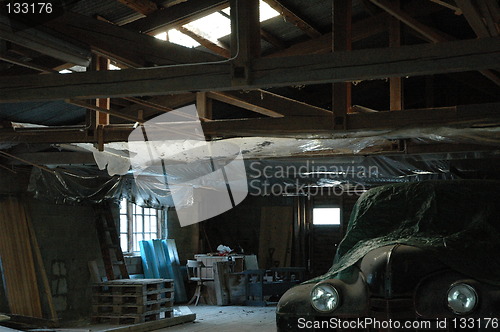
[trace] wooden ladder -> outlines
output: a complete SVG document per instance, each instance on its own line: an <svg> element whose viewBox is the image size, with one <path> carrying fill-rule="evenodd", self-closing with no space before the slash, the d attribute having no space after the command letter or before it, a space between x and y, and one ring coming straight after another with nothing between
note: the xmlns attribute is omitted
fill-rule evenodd
<svg viewBox="0 0 500 332"><path fill-rule="evenodd" d="M94 206L96 221L95 223L106 273L107 280L124 279L128 279L129 276L121 248L117 229L115 221L111 212L111 207L106 203Z"/></svg>

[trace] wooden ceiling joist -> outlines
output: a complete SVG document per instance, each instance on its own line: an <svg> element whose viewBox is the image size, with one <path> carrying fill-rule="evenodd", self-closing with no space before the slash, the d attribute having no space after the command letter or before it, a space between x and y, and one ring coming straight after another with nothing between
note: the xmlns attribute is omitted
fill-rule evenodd
<svg viewBox="0 0 500 332"><path fill-rule="evenodd" d="M133 67L146 67L154 65L163 65L185 63L191 63L215 61L221 60L221 57L204 52L159 40L151 36L146 35L131 31L127 29L82 15L68 12L64 15L47 23L53 29L74 37L91 46L93 50L105 55L114 60Z"/></svg>
<svg viewBox="0 0 500 332"><path fill-rule="evenodd" d="M370 1L386 11L391 15L395 17L408 26L420 34L431 42L436 43L455 40L455 38L444 33L436 30L420 22L412 17L408 14L397 7L393 4L385 0L370 0ZM496 84L500 86L500 79L497 74L490 70L482 70L479 72Z"/></svg>
<svg viewBox="0 0 500 332"><path fill-rule="evenodd" d="M117 0L117 1L134 10L135 11L140 13L146 16L158 10L158 7L155 2L148 0Z"/></svg>
<svg viewBox="0 0 500 332"><path fill-rule="evenodd" d="M226 48L216 44L197 33L185 27L181 26L175 28L182 33L190 37L204 47L213 52L223 57L228 58L230 57L230 51Z"/></svg>
<svg viewBox="0 0 500 332"><path fill-rule="evenodd" d="M57 73L57 71L51 68L48 68L41 65L39 65L31 61L24 61L15 57L10 56L5 54L6 55L0 55L0 60L14 64L23 67L35 70L44 73Z"/></svg>
<svg viewBox="0 0 500 332"><path fill-rule="evenodd" d="M406 45L395 50L389 48L358 50L303 56L276 58L256 58L251 63L251 81L235 85L231 77L231 64L203 64L147 69L129 69L118 71L76 73L69 75L48 74L44 75L28 75L21 77L0 78L0 102L11 102L66 99L158 95L196 91L219 91L241 89L252 89L307 84L315 84L377 79L383 79L393 76L414 76L496 68L500 62L500 37L487 38L440 43L436 44Z"/></svg>
<svg viewBox="0 0 500 332"><path fill-rule="evenodd" d="M17 23L8 19L5 15L0 15L0 39L6 40L38 52L66 62L78 65L88 66L90 62L91 54L89 49L85 48L75 41L75 43L71 43L38 28L27 28L23 26L17 26ZM70 35L70 40L74 38Z"/></svg>
<svg viewBox="0 0 500 332"><path fill-rule="evenodd" d="M207 97L211 99L216 100L228 104L248 110L257 113L271 117L283 117L283 115L279 113L257 105L252 104L243 100L230 95L223 92L207 92Z"/></svg>
<svg viewBox="0 0 500 332"><path fill-rule="evenodd" d="M333 131L333 121L329 121L324 117L307 117L295 116L276 118L261 118L226 120L218 120L202 122L202 126L205 134L215 136L235 136L240 137L257 135L275 137L285 136L290 137L302 137L306 136L323 137L329 137L335 133L347 133L353 130L376 130L400 128L429 128L442 126L451 127L489 126L500 123L500 115L498 111L500 104L492 103L439 108L408 110L400 112L383 112L347 114L347 131ZM95 143L95 138L88 135L79 128L60 128L55 131L48 128L34 128L16 131L5 129L0 129L0 138L1 142L52 143ZM128 140L128 136L134 128L130 126L117 126L111 125L105 127L103 136L106 142L123 142Z"/></svg>
<svg viewBox="0 0 500 332"><path fill-rule="evenodd" d="M225 95L242 100L247 103L261 107L272 111L284 116L323 117L331 116L332 112L328 110L295 100L264 90L258 89L259 90L243 91L232 91L224 92Z"/></svg>
<svg viewBox="0 0 500 332"><path fill-rule="evenodd" d="M291 56L295 55L318 54L330 53L332 49L331 45L332 37L332 32L323 34L319 37L295 44L285 49L268 55L268 57ZM368 18L355 22L353 22L351 36L353 44L354 43L381 33L387 30L387 23L390 19L390 15L384 12ZM414 2L416 1L406 4L407 12L411 17L431 14L440 8L436 6L430 7L422 7L420 2Z"/></svg>
<svg viewBox="0 0 500 332"><path fill-rule="evenodd" d="M491 35L487 27L483 21L482 16L479 11L474 4L479 1L473 2L469 0L454 0L458 6L462 11L466 19L476 35L480 38L490 37Z"/></svg>
<svg viewBox="0 0 500 332"><path fill-rule="evenodd" d="M289 22L293 24L306 33L309 37L314 38L321 36L321 33L303 18L298 14L283 5L281 1L275 0L264 0L268 5L279 13L285 18L287 22Z"/></svg>

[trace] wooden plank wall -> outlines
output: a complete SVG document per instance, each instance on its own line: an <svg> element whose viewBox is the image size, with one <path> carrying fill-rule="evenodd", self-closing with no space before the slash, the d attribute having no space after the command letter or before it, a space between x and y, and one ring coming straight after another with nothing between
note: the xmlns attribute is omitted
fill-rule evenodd
<svg viewBox="0 0 500 332"><path fill-rule="evenodd" d="M293 219L293 208L290 206L264 206L261 211L260 237L259 244L259 253L258 260L260 268L281 267L289 267L291 260L292 229Z"/></svg>
<svg viewBox="0 0 500 332"><path fill-rule="evenodd" d="M42 310L32 248L30 241L30 233L26 214L22 205L14 198L8 198L0 201L0 256L2 260L4 274L7 290L7 297L12 314L42 318Z"/></svg>

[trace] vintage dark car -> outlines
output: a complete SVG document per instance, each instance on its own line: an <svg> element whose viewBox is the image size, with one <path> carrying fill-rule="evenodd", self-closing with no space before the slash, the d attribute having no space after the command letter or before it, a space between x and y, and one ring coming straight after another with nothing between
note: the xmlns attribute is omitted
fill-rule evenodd
<svg viewBox="0 0 500 332"><path fill-rule="evenodd" d="M500 183L495 181L458 180L454 181L427 181L415 183L388 185L372 189L361 196L354 207L345 237L340 244L332 268L325 274L288 290L279 301L276 315L278 331L331 330L419 330L460 330L465 327L481 330L500 330Z"/></svg>

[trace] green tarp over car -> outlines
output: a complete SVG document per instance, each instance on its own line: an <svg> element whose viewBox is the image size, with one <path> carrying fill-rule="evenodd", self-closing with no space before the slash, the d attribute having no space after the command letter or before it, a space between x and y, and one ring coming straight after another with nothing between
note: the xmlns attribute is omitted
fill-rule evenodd
<svg viewBox="0 0 500 332"><path fill-rule="evenodd" d="M328 273L309 282L322 280L334 277L354 264L368 252L379 247L397 243L415 246L429 251L429 255L434 256L453 269L481 281L493 284L500 284L500 182L475 180L456 180L454 181L429 181L381 186L370 190L360 197L353 210L346 235L338 248L334 264Z"/></svg>

